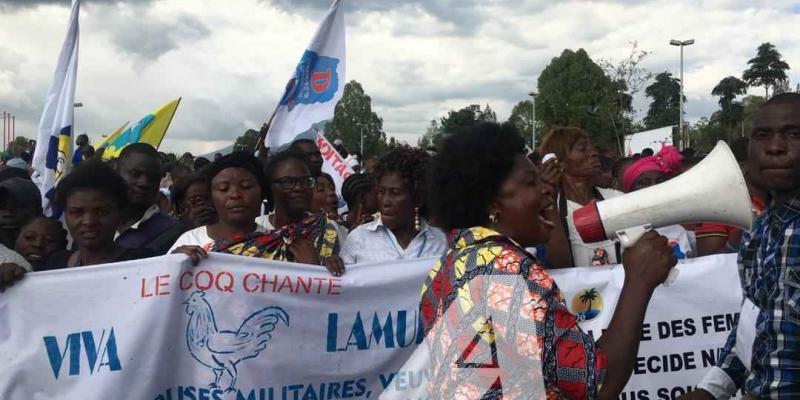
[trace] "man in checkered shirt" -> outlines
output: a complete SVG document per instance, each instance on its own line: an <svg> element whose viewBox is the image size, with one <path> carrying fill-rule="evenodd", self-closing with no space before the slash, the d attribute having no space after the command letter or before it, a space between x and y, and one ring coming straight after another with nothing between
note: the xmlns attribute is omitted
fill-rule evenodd
<svg viewBox="0 0 800 400"><path fill-rule="evenodd" d="M800 93L786 93L774 97L761 106L756 116L750 138L748 174L770 191L770 207L754 221L753 229L743 236L739 254L739 272L745 299L738 324L731 333L721 354L718 363L685 399L727 399L741 389L744 398L800 399Z"/></svg>

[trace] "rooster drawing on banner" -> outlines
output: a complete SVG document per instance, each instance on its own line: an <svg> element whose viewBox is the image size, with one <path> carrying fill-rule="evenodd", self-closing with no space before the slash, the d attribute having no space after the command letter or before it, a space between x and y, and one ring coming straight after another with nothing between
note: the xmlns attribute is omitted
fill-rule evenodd
<svg viewBox="0 0 800 400"><path fill-rule="evenodd" d="M238 373L237 367L240 362L255 357L264 350L280 320L289 326L289 315L279 307L267 307L253 313L244 320L238 330L234 331L218 329L213 310L205 297L205 293L200 291L194 291L187 301L183 302L186 306L186 313L190 316L186 332L187 344L191 355L201 364L213 370L214 376L214 382L208 386L217 389L223 372L227 372L232 379L225 392L236 391L235 386Z"/></svg>

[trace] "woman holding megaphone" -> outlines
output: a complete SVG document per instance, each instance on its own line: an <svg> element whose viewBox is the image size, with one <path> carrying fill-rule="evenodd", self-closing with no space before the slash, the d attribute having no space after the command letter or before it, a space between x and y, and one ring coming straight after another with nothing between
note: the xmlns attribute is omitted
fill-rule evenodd
<svg viewBox="0 0 800 400"><path fill-rule="evenodd" d="M554 225L545 212L552 204L552 188L542 181L538 169L525 157L523 140L513 126L482 123L448 136L433 161L430 205L440 227L449 231L449 250L434 266L424 286L420 307L431 362L429 394L430 398L449 398L458 393L468 398L604 398L617 398L630 376L638 349L644 315L654 289L666 279L669 269L677 263L666 239L653 232L646 233L624 256L625 280L613 317L602 337L596 342L577 325L576 316L570 313L555 282L526 248L549 242Z"/></svg>

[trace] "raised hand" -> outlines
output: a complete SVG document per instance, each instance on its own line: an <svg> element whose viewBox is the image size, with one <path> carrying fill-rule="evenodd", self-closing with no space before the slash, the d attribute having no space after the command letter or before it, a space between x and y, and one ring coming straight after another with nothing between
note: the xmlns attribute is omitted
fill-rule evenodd
<svg viewBox="0 0 800 400"><path fill-rule="evenodd" d="M669 270L677 264L677 259L666 238L653 231L644 234L635 245L623 252L623 264L625 272L625 278L626 284L642 285L644 289L652 290L660 284L664 282L669 274Z"/></svg>
<svg viewBox="0 0 800 400"><path fill-rule="evenodd" d="M2 263L0 266L0 291L4 291L8 287L13 286L13 284L23 278L27 271L22 267L16 264L12 263Z"/></svg>

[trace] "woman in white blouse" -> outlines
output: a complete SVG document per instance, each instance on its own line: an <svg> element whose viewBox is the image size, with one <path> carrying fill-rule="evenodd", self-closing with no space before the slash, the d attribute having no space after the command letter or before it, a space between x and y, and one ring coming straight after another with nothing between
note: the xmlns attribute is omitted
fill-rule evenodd
<svg viewBox="0 0 800 400"><path fill-rule="evenodd" d="M428 224L420 210L423 204L425 176L430 157L424 150L404 146L396 149L385 155L380 161L376 171L377 194L380 218L360 226L350 232L340 253L341 257L346 264L359 264L441 256L447 248L446 237L442 231Z"/></svg>

